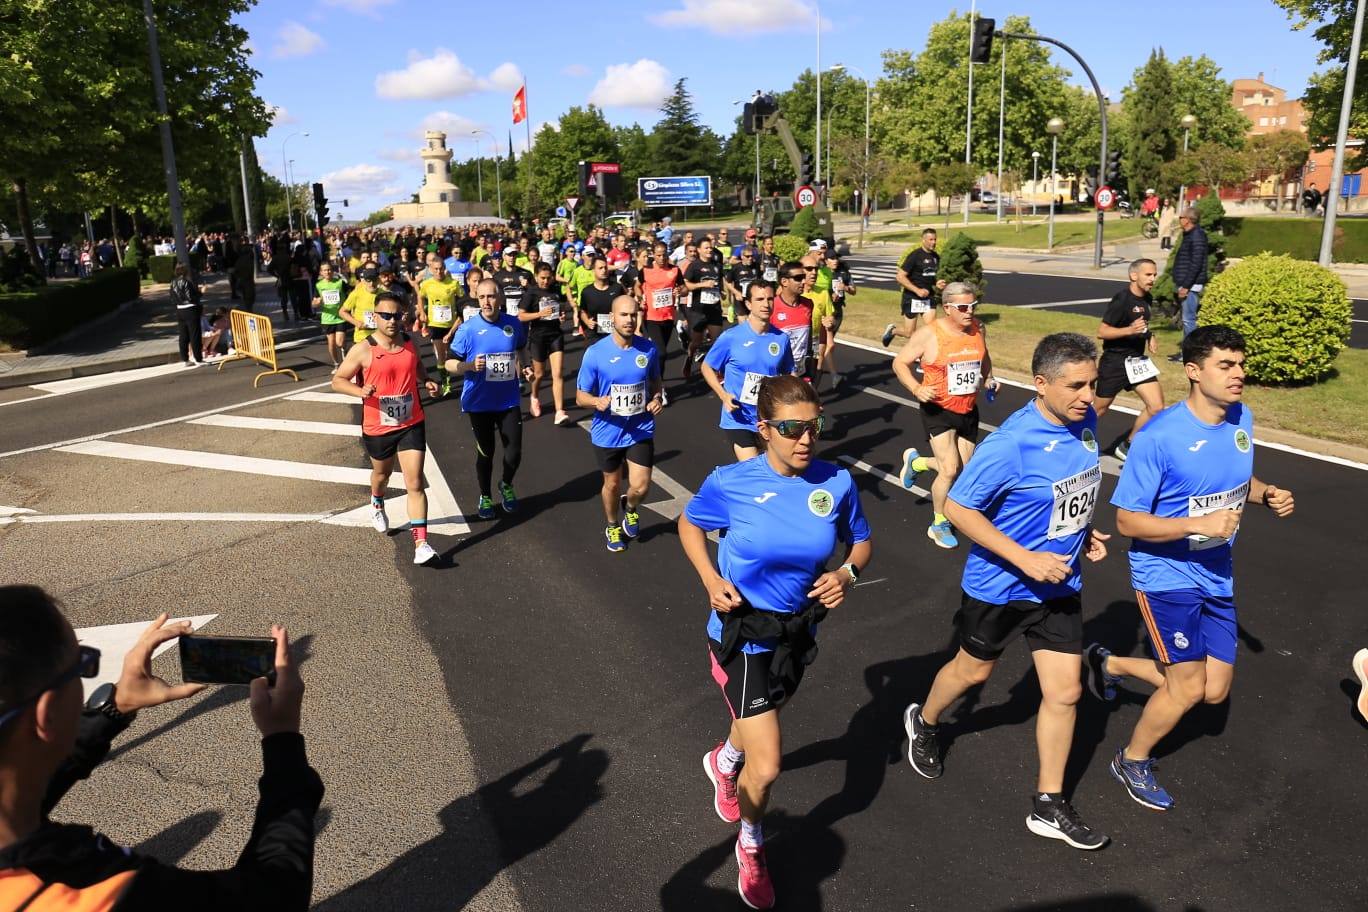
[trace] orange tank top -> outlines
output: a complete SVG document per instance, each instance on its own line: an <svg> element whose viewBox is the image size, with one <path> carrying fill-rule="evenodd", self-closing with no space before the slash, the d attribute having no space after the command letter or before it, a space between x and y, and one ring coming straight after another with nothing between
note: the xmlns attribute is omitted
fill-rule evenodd
<svg viewBox="0 0 1368 912"><path fill-rule="evenodd" d="M376 395L363 399L363 433L371 437L393 433L415 425L425 419L418 392L418 380L421 362L411 338L405 333L402 347L396 351L385 351L371 336L366 343L371 345L371 363L363 373L363 384L376 386Z"/></svg>
<svg viewBox="0 0 1368 912"><path fill-rule="evenodd" d="M674 302L675 288L679 281L679 270L673 267L667 268L649 267L642 271L643 294L645 307L645 319L655 321L673 321L676 315L676 306Z"/></svg>
<svg viewBox="0 0 1368 912"><path fill-rule="evenodd" d="M975 408L977 391L982 377L982 365L986 352L981 325L977 319L972 321L967 333L962 335L941 329L943 320L938 319L931 324L937 340L937 351L935 360L922 360L923 381L935 394L934 403L946 410L960 414L967 414Z"/></svg>

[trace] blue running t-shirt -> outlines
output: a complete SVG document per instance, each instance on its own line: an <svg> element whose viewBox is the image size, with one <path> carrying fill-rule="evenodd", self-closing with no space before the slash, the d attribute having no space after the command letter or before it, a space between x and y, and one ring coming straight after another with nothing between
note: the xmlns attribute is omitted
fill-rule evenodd
<svg viewBox="0 0 1368 912"><path fill-rule="evenodd" d="M1090 408L1086 420L1061 426L1044 418L1035 400L1015 412L977 448L950 490L949 497L958 504L983 513L997 529L1028 550L1053 552L1068 557L1074 571L1064 582L1056 584L1035 582L1007 561L976 544L970 550L962 577L962 587L969 596L998 606L1011 601L1042 602L1075 594L1081 590L1080 555L1090 528L1101 481L1095 414Z"/></svg>
<svg viewBox="0 0 1368 912"><path fill-rule="evenodd" d="M1253 419L1250 410L1238 403L1228 409L1225 421L1213 426L1200 421L1183 401L1166 408L1143 426L1133 441L1111 503L1118 508L1168 518L1198 516L1224 509L1242 510L1248 495L1253 468ZM1164 544L1132 540L1129 554L1133 587L1140 591L1158 593L1192 588L1214 596L1233 596L1232 538L1228 540L1188 537Z"/></svg>
<svg viewBox="0 0 1368 912"><path fill-rule="evenodd" d="M486 357L483 371L467 370L460 403L464 412L497 412L520 406L520 394L516 367L518 350L524 346L526 339L525 324L515 318L501 312L493 322L479 315L461 324L450 346L451 355L470 366L480 354Z"/></svg>
<svg viewBox="0 0 1368 912"><path fill-rule="evenodd" d="M720 428L756 430L757 416L756 405L760 383L763 377L794 373L794 363L788 337L780 330L767 323L764 333L757 334L746 320L722 333L713 344L704 361L722 376L722 387L733 396L740 407L734 412L721 409Z"/></svg>
<svg viewBox="0 0 1368 912"><path fill-rule="evenodd" d="M654 433L654 417L646 408L652 395L653 382L660 378L661 370L657 349L652 342L640 336L633 336L629 347L624 349L617 345L615 334L600 340L588 348L583 357L577 380L577 388L597 397L607 395L612 399L608 410L594 412L590 431L593 445L606 448L622 448L652 437Z"/></svg>
<svg viewBox="0 0 1368 912"><path fill-rule="evenodd" d="M771 467L766 456L762 455L715 469L687 505L685 514L691 523L707 531L726 529L718 550L719 571L754 608L789 614L800 610L808 600L807 594L839 541L851 545L867 540L871 535L850 472L829 463L814 461L801 477L783 477ZM708 622L708 637L720 641L723 622L714 610ZM752 653L773 650L772 642L745 642L742 650Z"/></svg>

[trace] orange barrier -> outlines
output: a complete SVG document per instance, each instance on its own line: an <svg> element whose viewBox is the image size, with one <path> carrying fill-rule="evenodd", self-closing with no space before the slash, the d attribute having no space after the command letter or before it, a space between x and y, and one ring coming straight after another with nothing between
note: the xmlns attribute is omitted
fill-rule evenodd
<svg viewBox="0 0 1368 912"><path fill-rule="evenodd" d="M220 361L218 367L219 372L228 362L245 359L252 359L271 368L256 375L253 386L257 387L262 377L278 374L289 374L297 383L300 379L294 370L278 368L271 318L256 313L235 309L230 312L231 325L235 354Z"/></svg>

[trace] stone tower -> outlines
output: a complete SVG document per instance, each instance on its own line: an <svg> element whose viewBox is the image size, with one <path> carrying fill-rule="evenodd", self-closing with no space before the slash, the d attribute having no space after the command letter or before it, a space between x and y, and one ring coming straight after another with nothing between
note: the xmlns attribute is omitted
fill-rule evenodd
<svg viewBox="0 0 1368 912"><path fill-rule="evenodd" d="M478 221L493 220L493 207L491 203L462 201L460 189L450 181L450 164L453 154L446 144L446 133L429 129L424 135L425 145L420 151L424 172L424 181L420 189L417 203L397 203L392 206L392 219L384 225L408 224L434 226L460 224Z"/></svg>
<svg viewBox="0 0 1368 912"><path fill-rule="evenodd" d="M460 202L460 189L450 182L450 163L453 153L446 147L446 133L430 130L425 132L425 146L420 153L424 166L424 183L419 192L419 203L439 203Z"/></svg>

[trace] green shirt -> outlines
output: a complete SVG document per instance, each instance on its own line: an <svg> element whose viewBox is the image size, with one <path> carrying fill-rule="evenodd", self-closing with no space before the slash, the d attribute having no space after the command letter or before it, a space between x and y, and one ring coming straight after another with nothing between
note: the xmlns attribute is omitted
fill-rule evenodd
<svg viewBox="0 0 1368 912"><path fill-rule="evenodd" d="M334 279L330 281L319 280L315 283L317 294L321 301L321 323L325 325L340 325L344 327L350 327L338 314L345 296L346 284L342 279Z"/></svg>
<svg viewBox="0 0 1368 912"><path fill-rule="evenodd" d="M592 270L586 268L582 266L576 266L572 274L570 282L571 294L573 300L578 303L582 290L594 284L594 274Z"/></svg>

